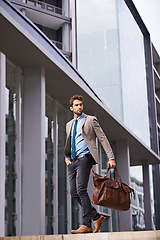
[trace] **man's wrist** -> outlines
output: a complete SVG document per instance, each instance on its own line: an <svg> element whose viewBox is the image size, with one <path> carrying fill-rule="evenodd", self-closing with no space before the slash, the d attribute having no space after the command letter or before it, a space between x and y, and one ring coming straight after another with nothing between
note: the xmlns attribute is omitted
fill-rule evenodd
<svg viewBox="0 0 160 240"><path fill-rule="evenodd" d="M115 158L113 157L111 157L107 160L115 160Z"/></svg>

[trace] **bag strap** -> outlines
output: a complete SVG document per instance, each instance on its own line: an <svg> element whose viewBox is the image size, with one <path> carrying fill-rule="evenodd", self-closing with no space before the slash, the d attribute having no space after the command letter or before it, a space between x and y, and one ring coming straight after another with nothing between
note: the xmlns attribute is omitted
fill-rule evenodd
<svg viewBox="0 0 160 240"><path fill-rule="evenodd" d="M116 167L115 166L114 170L116 173L118 177L120 183L122 183L121 177L120 176ZM108 173L111 169L112 168L108 168L106 174L103 176L106 178ZM115 174L114 177L115 179Z"/></svg>
<svg viewBox="0 0 160 240"><path fill-rule="evenodd" d="M108 168L106 174L105 173L104 177L107 177L108 171L109 173L110 168Z"/></svg>

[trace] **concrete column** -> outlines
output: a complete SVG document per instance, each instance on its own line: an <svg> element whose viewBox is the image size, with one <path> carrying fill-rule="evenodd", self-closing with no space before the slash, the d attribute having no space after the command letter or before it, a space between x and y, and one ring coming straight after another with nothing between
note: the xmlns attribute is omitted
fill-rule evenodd
<svg viewBox="0 0 160 240"><path fill-rule="evenodd" d="M5 131L6 127L5 118L5 92L6 74L6 58L4 54L0 52L0 237L6 236L5 235Z"/></svg>
<svg viewBox="0 0 160 240"><path fill-rule="evenodd" d="M24 100L23 104L24 116L23 148L22 179L22 235L41 235L45 234L45 75L44 70L39 67L32 67L34 68L29 68L24 71Z"/></svg>
<svg viewBox="0 0 160 240"><path fill-rule="evenodd" d="M65 22L62 27L62 36L63 50L69 52L70 52L70 32L71 28L70 23L66 22ZM62 3L62 8L65 12L65 16L70 17L70 7L69 0L63 0Z"/></svg>
<svg viewBox="0 0 160 240"><path fill-rule="evenodd" d="M62 0L62 9L64 10L65 14L66 17L70 17L70 0Z"/></svg>
<svg viewBox="0 0 160 240"><path fill-rule="evenodd" d="M116 158L117 168L123 182L130 186L130 164L129 147L128 142L124 140L122 140L116 142ZM119 227L118 231L132 231L132 218L131 209L127 210L129 211L122 212L118 212L118 221Z"/></svg>
<svg viewBox="0 0 160 240"><path fill-rule="evenodd" d="M77 22L76 13L76 0L71 0L71 9L72 25L72 62L73 66L77 68L77 39L76 41L77 35L77 25L76 20Z"/></svg>
<svg viewBox="0 0 160 240"><path fill-rule="evenodd" d="M146 230L153 230L152 216L151 209L151 202L150 185L149 170L149 166L147 161L143 161L142 163L143 167L143 180L144 196L144 201L145 217L145 226Z"/></svg>
<svg viewBox="0 0 160 240"><path fill-rule="evenodd" d="M62 36L63 50L67 52L70 52L70 24L68 23L64 23L62 27Z"/></svg>

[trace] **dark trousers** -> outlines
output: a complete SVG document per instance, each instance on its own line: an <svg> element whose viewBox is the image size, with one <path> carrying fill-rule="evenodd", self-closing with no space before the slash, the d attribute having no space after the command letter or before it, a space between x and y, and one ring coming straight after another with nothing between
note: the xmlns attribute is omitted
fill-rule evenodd
<svg viewBox="0 0 160 240"><path fill-rule="evenodd" d="M87 190L88 183L91 169L93 165L94 161L94 160L91 155L86 155L82 158L78 159L70 164L68 166L68 172L70 184L70 187L71 197L77 200L80 205L82 206L83 212L83 225L88 226L86 227L91 227L91 219L94 221L98 219L100 215L97 211L91 204L90 198L89 198Z"/></svg>

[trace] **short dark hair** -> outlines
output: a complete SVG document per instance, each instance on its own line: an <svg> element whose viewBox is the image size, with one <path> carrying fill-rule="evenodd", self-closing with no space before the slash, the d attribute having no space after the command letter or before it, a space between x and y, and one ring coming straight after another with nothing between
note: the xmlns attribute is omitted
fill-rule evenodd
<svg viewBox="0 0 160 240"><path fill-rule="evenodd" d="M83 102L83 96L79 95L75 95L71 97L70 100L70 105L72 108L74 100L78 100Z"/></svg>

